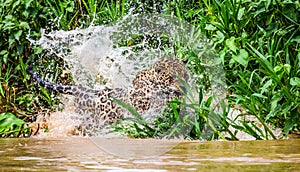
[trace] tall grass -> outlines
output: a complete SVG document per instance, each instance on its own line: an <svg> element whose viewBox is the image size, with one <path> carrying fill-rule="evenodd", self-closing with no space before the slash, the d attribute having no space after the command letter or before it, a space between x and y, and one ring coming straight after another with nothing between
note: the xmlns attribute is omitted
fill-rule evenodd
<svg viewBox="0 0 300 172"><path fill-rule="evenodd" d="M235 135L237 131L242 131L252 136L257 139L277 139L272 130L274 127L282 128L284 135L288 135L292 130L299 131L300 127L299 85L300 61L299 43L300 37L300 10L298 1L272 1L222 0L224 1L214 0L197 1L194 3L187 3L188 1L180 0L182 1L171 1L165 4L167 13L182 18L198 27L202 32L205 35L213 41L216 52L221 59L226 75L229 92L228 98L229 102L229 106L223 106L223 116L220 115L219 127L214 130L215 134L222 131L228 132L232 139L237 139ZM244 113L239 114L236 118L232 119L228 117L229 108L237 105L242 107ZM209 122L206 119L193 124L199 132L199 126ZM198 104L192 109L206 109ZM251 120L238 121L249 116L252 116ZM234 128L235 132L228 131L229 126ZM193 58L188 55L188 59ZM257 126L262 124L262 128ZM199 138L195 136L192 138Z"/></svg>

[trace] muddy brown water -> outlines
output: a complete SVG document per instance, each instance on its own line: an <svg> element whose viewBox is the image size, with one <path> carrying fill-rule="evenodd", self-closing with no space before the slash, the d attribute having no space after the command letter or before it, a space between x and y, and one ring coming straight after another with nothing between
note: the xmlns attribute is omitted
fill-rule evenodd
<svg viewBox="0 0 300 172"><path fill-rule="evenodd" d="M100 138L96 139L72 137L64 138L39 138L17 139L0 139L0 171L219 171L217 172L229 171L300 171L300 139L261 141L226 141L204 142L176 141L145 139L147 140L133 139L114 139Z"/></svg>

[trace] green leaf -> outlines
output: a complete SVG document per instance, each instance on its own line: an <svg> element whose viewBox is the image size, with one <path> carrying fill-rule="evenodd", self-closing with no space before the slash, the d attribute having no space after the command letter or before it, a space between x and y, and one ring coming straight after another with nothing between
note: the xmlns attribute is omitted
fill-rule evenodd
<svg viewBox="0 0 300 172"><path fill-rule="evenodd" d="M22 22L18 25L22 28L25 29L30 29L30 28L27 22Z"/></svg>
<svg viewBox="0 0 300 172"><path fill-rule="evenodd" d="M73 7L70 7L66 8L66 11L71 12L73 12Z"/></svg>
<svg viewBox="0 0 300 172"><path fill-rule="evenodd" d="M226 42L227 47L231 50L236 53L237 49L237 48L235 44L235 38L233 37L229 38L231 39L226 39L225 44Z"/></svg>
<svg viewBox="0 0 300 172"><path fill-rule="evenodd" d="M208 24L205 26L205 30L209 30L212 31L216 30L216 27L210 24Z"/></svg>
<svg viewBox="0 0 300 172"><path fill-rule="evenodd" d="M15 1L12 7L12 8L14 11L16 7L19 6L21 5L19 4L23 1L18 0L16 1Z"/></svg>
<svg viewBox="0 0 300 172"><path fill-rule="evenodd" d="M271 79L267 81L263 86L264 87L259 88L261 89L261 94L266 93L270 90L267 89L272 85L272 80Z"/></svg>
<svg viewBox="0 0 300 172"><path fill-rule="evenodd" d="M275 116L277 111L278 111L279 108L280 110L281 105L277 103L283 98L283 94L281 92L277 92L272 98L271 101L271 108L269 113L266 117L266 120L270 119L270 118Z"/></svg>
<svg viewBox="0 0 300 172"><path fill-rule="evenodd" d="M27 11L25 11L22 13L25 18L27 18L29 16L29 12Z"/></svg>
<svg viewBox="0 0 300 172"><path fill-rule="evenodd" d="M15 39L19 41L21 34L22 36L23 31L22 30L18 30L18 31L14 33L14 35Z"/></svg>
<svg viewBox="0 0 300 172"><path fill-rule="evenodd" d="M13 19L13 16L11 15L7 15L6 17L5 15L5 20L7 20L8 21Z"/></svg>
<svg viewBox="0 0 300 172"><path fill-rule="evenodd" d="M298 20L299 22L299 11L298 13L296 8L295 10L296 4L295 7L290 6L286 7L282 10L282 12L286 18L295 23L297 23ZM298 2L298 7L297 7L299 10L299 4Z"/></svg>
<svg viewBox="0 0 300 172"><path fill-rule="evenodd" d="M241 20L243 16L245 11L245 7L239 9L237 19L240 20Z"/></svg>
<svg viewBox="0 0 300 172"><path fill-rule="evenodd" d="M240 64L245 67L247 67L248 63L250 60L248 52L244 49L241 49L238 54L239 55L233 55L233 59Z"/></svg>
<svg viewBox="0 0 300 172"><path fill-rule="evenodd" d="M22 45L18 45L16 46L17 50L17 54L20 55L23 53L24 46Z"/></svg>
<svg viewBox="0 0 300 172"><path fill-rule="evenodd" d="M3 63L6 64L7 64L8 58L8 54L4 54L6 55L3 55Z"/></svg>
<svg viewBox="0 0 300 172"><path fill-rule="evenodd" d="M293 129L294 126L296 126L296 122L295 119L297 118L289 118L285 123L285 125L283 129L284 132L287 136L289 132L289 131Z"/></svg>
<svg viewBox="0 0 300 172"><path fill-rule="evenodd" d="M289 102L285 103L282 107L282 112L283 114L287 114L292 111L290 110L295 106L294 103L295 102Z"/></svg>
<svg viewBox="0 0 300 172"><path fill-rule="evenodd" d="M0 55L4 55L8 53L8 51L6 50L2 50L0 53Z"/></svg>
<svg viewBox="0 0 300 172"><path fill-rule="evenodd" d="M10 35L9 38L9 42L8 40L9 44L10 45L11 45L15 43L15 39L13 35Z"/></svg>
<svg viewBox="0 0 300 172"><path fill-rule="evenodd" d="M290 79L290 85L295 86L300 86L300 78L298 77L294 77Z"/></svg>
<svg viewBox="0 0 300 172"><path fill-rule="evenodd" d="M284 73L283 66L282 64L276 66L275 65L274 70L279 79L281 79Z"/></svg>
<svg viewBox="0 0 300 172"><path fill-rule="evenodd" d="M300 36L297 36L290 41L293 42L300 44Z"/></svg>
<svg viewBox="0 0 300 172"><path fill-rule="evenodd" d="M28 129L28 128L23 120L19 119L12 113L3 113L1 114L0 115L0 135L5 134L3 135L8 135L12 134L16 137L19 132L21 130L26 131L23 129Z"/></svg>
<svg viewBox="0 0 300 172"><path fill-rule="evenodd" d="M8 57L8 51L6 50L2 50L0 53L1 57L2 55L3 63L6 64L7 63ZM1 61L0 60L0 62L1 62Z"/></svg>
<svg viewBox="0 0 300 172"><path fill-rule="evenodd" d="M31 4L32 0L25 0L25 8L28 9Z"/></svg>
<svg viewBox="0 0 300 172"><path fill-rule="evenodd" d="M43 48L41 47L33 46L32 49L34 50L34 54L40 54L43 50Z"/></svg>
<svg viewBox="0 0 300 172"><path fill-rule="evenodd" d="M267 99L267 97L263 95L258 93L255 93L251 95L261 98L266 99Z"/></svg>
<svg viewBox="0 0 300 172"><path fill-rule="evenodd" d="M291 65L289 64L284 64L283 67L285 72L289 75L291 70Z"/></svg>

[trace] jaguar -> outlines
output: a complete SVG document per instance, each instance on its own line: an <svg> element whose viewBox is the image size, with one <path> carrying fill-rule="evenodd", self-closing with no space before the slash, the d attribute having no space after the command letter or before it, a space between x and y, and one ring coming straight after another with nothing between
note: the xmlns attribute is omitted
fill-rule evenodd
<svg viewBox="0 0 300 172"><path fill-rule="evenodd" d="M84 135L93 136L99 130L105 126L115 123L118 120L123 118L124 114L128 112L125 108L118 104L115 100L119 100L134 107L138 113L143 115L150 109L156 109L158 110L164 107L171 99L182 97L184 88L180 80L187 81L188 79L188 74L185 68L185 63L182 61L177 59L165 58L166 59L159 60L147 69L140 72L136 75L132 83L132 85L127 88L106 88L97 90L81 86L60 85L45 81L34 72L31 66L28 67L26 71L38 83L45 88L59 93L72 95L75 96L76 115L75 117L78 122L77 127L80 134Z"/></svg>

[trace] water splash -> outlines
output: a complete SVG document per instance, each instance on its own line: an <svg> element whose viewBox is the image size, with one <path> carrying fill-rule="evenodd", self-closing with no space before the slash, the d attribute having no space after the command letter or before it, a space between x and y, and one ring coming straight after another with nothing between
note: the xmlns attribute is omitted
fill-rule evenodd
<svg viewBox="0 0 300 172"><path fill-rule="evenodd" d="M91 26L85 29L77 29L69 31L53 31L49 33L42 32L42 37L36 41L32 41L33 44L40 46L51 55L53 54L57 57L62 57L68 64L76 85L81 85L96 89L101 89L106 87L113 88L128 88L131 84L133 79L137 73L147 68L162 58L169 57L177 57L182 59L186 58L176 51L176 47L181 45L193 51L196 57L200 59L202 65L205 66L211 76L212 88L213 94L221 95L224 94L226 89L219 84L218 81L224 81L224 74L219 60L213 54L209 40L205 39L198 30L186 23L173 17L167 16L139 14L134 15L128 14L122 19L114 24L102 26ZM62 116L77 116L72 112L64 110ZM201 77L194 74L188 82L193 88L193 83L196 77ZM72 106L73 100L71 97L69 101L65 101L65 106ZM184 116L193 114L190 110L186 110ZM66 120L56 115L56 120ZM148 115L154 112L150 109Z"/></svg>

